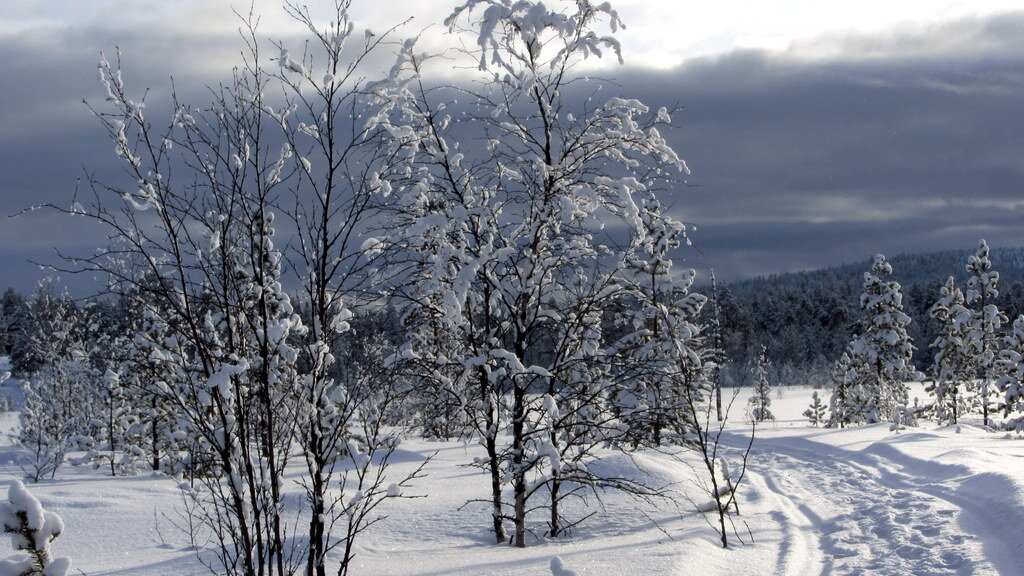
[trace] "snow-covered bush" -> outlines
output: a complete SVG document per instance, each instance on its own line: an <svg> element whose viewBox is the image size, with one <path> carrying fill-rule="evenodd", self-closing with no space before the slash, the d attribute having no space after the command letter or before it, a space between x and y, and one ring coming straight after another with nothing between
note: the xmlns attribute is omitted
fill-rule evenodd
<svg viewBox="0 0 1024 576"><path fill-rule="evenodd" d="M553 576L576 576L576 572L565 568L561 558L556 556L551 559L550 564L550 568Z"/></svg>
<svg viewBox="0 0 1024 576"><path fill-rule="evenodd" d="M49 546L64 530L63 520L56 513L45 511L38 500L31 494L19 480L14 480L9 488L8 502L0 505L0 517L5 533L12 534L12 545L18 553L4 560L0 560L0 576L67 576L71 566L71 560L66 557L53 558Z"/></svg>

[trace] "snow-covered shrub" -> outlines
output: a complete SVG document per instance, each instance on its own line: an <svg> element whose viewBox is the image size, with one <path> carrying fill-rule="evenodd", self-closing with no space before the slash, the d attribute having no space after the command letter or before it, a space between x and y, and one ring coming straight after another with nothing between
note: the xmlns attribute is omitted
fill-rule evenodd
<svg viewBox="0 0 1024 576"><path fill-rule="evenodd" d="M71 560L66 557L53 558L50 549L50 543L60 536L64 529L63 521L56 513L45 511L38 500L30 494L20 480L14 480L9 488L8 502L0 506L0 517L5 533L12 534L12 545L18 553L4 560L0 560L0 576L67 576L71 566Z"/></svg>
<svg viewBox="0 0 1024 576"><path fill-rule="evenodd" d="M550 564L550 568L553 576L576 576L576 572L565 568L561 558L556 556L551 559Z"/></svg>

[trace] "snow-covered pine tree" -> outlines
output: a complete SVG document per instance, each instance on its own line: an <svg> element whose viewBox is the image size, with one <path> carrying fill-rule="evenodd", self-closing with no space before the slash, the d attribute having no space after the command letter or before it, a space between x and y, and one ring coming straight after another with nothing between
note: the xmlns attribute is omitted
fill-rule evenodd
<svg viewBox="0 0 1024 576"><path fill-rule="evenodd" d="M831 371L831 375L833 390L830 400L830 418L827 426L843 428L849 425L862 422L864 417L858 409L863 403L863 387L860 381L860 374L863 370L858 368L857 362L859 359L854 350L852 341L834 364Z"/></svg>
<svg viewBox="0 0 1024 576"><path fill-rule="evenodd" d="M73 449L73 438L87 431L90 419L98 409L95 388L100 375L88 352L88 343L84 341L82 329L83 322L78 308L53 297L49 292L44 290L34 300L40 305L33 313L37 323L27 326L25 332L26 358L34 358L21 369L29 372L29 364L34 368L23 382L27 400L20 416L21 427L18 433L19 442L24 450L19 456L19 463L29 479L36 483L44 477L53 477L63 462L67 452ZM52 330L47 338L43 336L42 329Z"/></svg>
<svg viewBox="0 0 1024 576"><path fill-rule="evenodd" d="M770 409L771 401L771 385L769 381L769 361L767 355L767 346L763 345L758 353L754 370L754 395L749 400L751 417L756 421L761 422L776 419Z"/></svg>
<svg viewBox="0 0 1024 576"><path fill-rule="evenodd" d="M986 241L982 239L976 252L969 257L966 268L970 275L967 284L965 303L972 315L969 331L969 346L974 356L975 379L971 381L971 386L974 390L976 403L980 404L984 425L988 427L992 396L995 391L994 383L997 378L995 362L999 354L999 335L1002 325L1008 320L996 305L996 299L999 295L998 287L999 273L993 270L989 255L990 251Z"/></svg>
<svg viewBox="0 0 1024 576"><path fill-rule="evenodd" d="M803 414L810 422L814 426L820 426L826 422L827 408L820 398L817 390L812 393L812 401L809 407Z"/></svg>
<svg viewBox="0 0 1024 576"><path fill-rule="evenodd" d="M159 331L163 324L154 320L152 310L159 305L134 292L124 298L134 309L142 312L134 314L134 326L131 340L126 343L129 353L122 380L134 402L138 418L137 444L144 452L151 470L193 478L197 471L186 466L186 462L199 462L188 456L189 435L179 429L180 410L177 403L179 399L175 392L180 387L173 381L174 371L173 365L161 352L163 346L153 347L153 343L163 343L169 334Z"/></svg>
<svg viewBox="0 0 1024 576"><path fill-rule="evenodd" d="M0 505L0 523L6 533L11 534L13 548L20 553L0 561L0 576L67 576L71 566L71 560L67 557L54 558L50 550L50 544L64 532L64 524L60 516L55 513L44 510L40 503L19 480L14 480L9 487L7 502Z"/></svg>
<svg viewBox="0 0 1024 576"><path fill-rule="evenodd" d="M709 367L709 378L712 384L715 397L716 415L718 421L723 421L722 391L723 369L727 359L724 344L722 323L715 272L712 268L709 275L710 287L710 314L705 331L705 346L703 354L703 363Z"/></svg>
<svg viewBox="0 0 1024 576"><path fill-rule="evenodd" d="M119 475L134 475L137 471L137 464L145 455L136 442L141 427L134 406L134 399L129 397L121 382L121 375L109 368L98 381L97 389L99 400L96 406L100 411L90 416L87 429L79 433L75 440L78 448L85 451L85 455L71 460L74 465L90 464L97 469L103 467L108 468L111 476Z"/></svg>
<svg viewBox="0 0 1024 576"><path fill-rule="evenodd" d="M964 407L963 388L975 375L974 358L968 347L970 343L971 319L970 311L964 306L965 299L963 293L956 285L954 277L950 276L940 291L940 297L930 309L929 314L939 324L939 334L930 346L935 352L935 362L933 366L933 383L926 386L926 390L935 397L936 417L940 422L947 420L956 425Z"/></svg>
<svg viewBox="0 0 1024 576"><path fill-rule="evenodd" d="M997 387L1003 396L1003 409L1005 417L1008 418L1007 427L1019 432L1024 431L1024 313L1016 318L1010 330L1003 336L997 366L1001 376L997 383Z"/></svg>
<svg viewBox="0 0 1024 576"><path fill-rule="evenodd" d="M14 344L22 335L22 323L27 316L28 305L23 295L11 288L6 289L0 301L0 309L3 317L5 338L4 347L0 349L0 355L10 355Z"/></svg>
<svg viewBox="0 0 1024 576"><path fill-rule="evenodd" d="M882 254L877 254L874 259L872 270L864 275L864 291L859 302L863 316L860 336L853 341L851 347L851 364L863 392L860 403L853 409L863 421L874 422L891 420L897 408L906 403L907 390L905 381L914 378L917 374L911 362L914 347L907 331L911 319L903 310L900 284L889 279L893 269Z"/></svg>
<svg viewBox="0 0 1024 576"><path fill-rule="evenodd" d="M58 295L51 283L50 279L40 285L30 302L19 308L17 317L18 331L12 341L10 359L13 375L23 378L29 377L46 366L55 364L68 356L71 344L76 341L81 325L78 308L66 294Z"/></svg>
<svg viewBox="0 0 1024 576"><path fill-rule="evenodd" d="M73 425L54 410L52 404L49 400L51 384L44 374L34 381L28 380L22 382L25 396L25 401L19 416L20 424L17 439L23 451L17 458L18 463L28 479L36 483L47 477L53 478L57 471L64 462L67 453L72 447Z"/></svg>

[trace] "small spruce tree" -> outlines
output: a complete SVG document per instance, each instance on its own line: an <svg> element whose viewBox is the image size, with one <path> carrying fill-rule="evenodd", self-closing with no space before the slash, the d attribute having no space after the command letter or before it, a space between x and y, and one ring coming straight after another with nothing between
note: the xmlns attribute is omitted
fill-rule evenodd
<svg viewBox="0 0 1024 576"><path fill-rule="evenodd" d="M768 376L769 362L767 355L767 347L762 345L761 350L757 358L757 364L755 370L754 394L750 399L752 417L756 421L774 420L776 418L770 410L771 400L771 388Z"/></svg>
<svg viewBox="0 0 1024 576"><path fill-rule="evenodd" d="M11 557L0 561L0 576L67 576L72 563L68 557L53 558L49 545L64 532L64 525L60 516L55 513L44 510L39 502L25 487L20 480L14 480L9 488L8 502L0 505L0 521L3 525L4 532L12 535L12 545L18 553Z"/></svg>
<svg viewBox="0 0 1024 576"><path fill-rule="evenodd" d="M1009 419L1006 424L1008 428L1018 431L1024 431L1024 313L1014 321L1012 328L1004 336L997 366L1002 375L998 381L997 385L1003 396L1003 406L1004 415Z"/></svg>
<svg viewBox="0 0 1024 576"><path fill-rule="evenodd" d="M957 423L962 410L963 394L962 386L972 378L974 373L973 358L967 346L969 339L971 320L970 311L964 306L965 298L962 292L956 285L954 277L950 276L940 291L940 297L929 311L929 315L939 324L939 334L930 345L935 352L935 362L933 366L933 382L926 386L926 390L935 397L936 419L941 422L948 420L953 424Z"/></svg>
<svg viewBox="0 0 1024 576"><path fill-rule="evenodd" d="M819 426L826 422L826 415L827 409L825 405L821 400L817 391L812 392L812 401L808 409L802 414L807 417L813 426Z"/></svg>
<svg viewBox="0 0 1024 576"><path fill-rule="evenodd" d="M912 319L903 311L901 285L889 279L893 268L886 260L884 255L879 254L875 257L871 272L865 273L864 290L859 303L863 312L862 335L853 341L850 349L852 362L851 366L862 389L860 399L852 406L859 420L868 422L891 421L899 407L907 402L907 389L905 381L918 375L911 362L914 348L907 328Z"/></svg>
<svg viewBox="0 0 1024 576"><path fill-rule="evenodd" d="M828 427L837 427L841 428L860 421L859 415L855 409L859 390L857 383L857 373L854 367L854 354L851 343L832 367L831 375L833 387L833 391L830 401L831 416L828 423Z"/></svg>

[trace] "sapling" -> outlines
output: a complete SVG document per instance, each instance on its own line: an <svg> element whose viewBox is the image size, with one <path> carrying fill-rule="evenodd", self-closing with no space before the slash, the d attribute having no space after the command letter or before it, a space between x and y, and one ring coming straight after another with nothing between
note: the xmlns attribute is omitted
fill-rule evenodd
<svg viewBox="0 0 1024 576"><path fill-rule="evenodd" d="M0 520L3 524L4 532L12 535L12 545L18 553L4 560L0 560L0 576L67 576L71 566L71 558L64 557L54 558L50 551L50 543L60 536L64 529L63 521L56 513L45 511L38 500L31 495L20 480L14 480L9 489L7 502L0 506Z"/></svg>
<svg viewBox="0 0 1024 576"><path fill-rule="evenodd" d="M817 391L812 392L812 402L807 410L803 412L803 416L807 417L812 425L817 427L826 421L826 413L827 409L825 405L821 400Z"/></svg>

